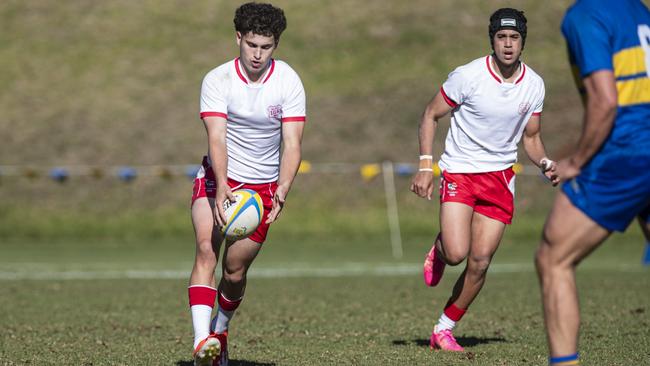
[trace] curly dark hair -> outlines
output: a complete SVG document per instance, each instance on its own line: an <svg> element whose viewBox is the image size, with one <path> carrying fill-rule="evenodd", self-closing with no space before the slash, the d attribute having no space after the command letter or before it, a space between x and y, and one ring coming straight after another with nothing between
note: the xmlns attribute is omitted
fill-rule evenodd
<svg viewBox="0 0 650 366"><path fill-rule="evenodd" d="M242 5L236 10L234 20L235 30L243 35L251 33L268 37L273 36L276 46L279 42L280 36L286 28L287 24L283 10L268 3L260 3L250 2Z"/></svg>

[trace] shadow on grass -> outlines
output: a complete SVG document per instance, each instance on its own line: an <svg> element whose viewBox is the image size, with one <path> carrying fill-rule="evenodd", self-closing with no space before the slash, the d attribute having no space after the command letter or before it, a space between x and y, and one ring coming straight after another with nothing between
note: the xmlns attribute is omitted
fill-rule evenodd
<svg viewBox="0 0 650 366"><path fill-rule="evenodd" d="M457 337L456 339L459 345L466 347L473 347L480 344L497 343L503 343L508 341L505 338L501 337L485 337L481 338L475 337ZM394 340L392 343L397 346L404 346L410 343L414 343L418 346L425 347L430 347L429 339L415 339L413 340Z"/></svg>
<svg viewBox="0 0 650 366"><path fill-rule="evenodd" d="M230 359L228 364L230 365L228 366L276 366L276 364L274 363L258 362L242 360ZM194 364L193 360L188 361L180 360L181 361L177 361L176 366L193 366Z"/></svg>

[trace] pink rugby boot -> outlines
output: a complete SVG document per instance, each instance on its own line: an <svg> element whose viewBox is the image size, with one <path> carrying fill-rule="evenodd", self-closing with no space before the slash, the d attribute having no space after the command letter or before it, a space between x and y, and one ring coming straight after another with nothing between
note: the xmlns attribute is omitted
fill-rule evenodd
<svg viewBox="0 0 650 366"><path fill-rule="evenodd" d="M435 327L430 339L430 349L438 349L446 351L460 352L464 351L463 347L459 345L453 335L451 330L443 330L437 333Z"/></svg>
<svg viewBox="0 0 650 366"><path fill-rule="evenodd" d="M441 256L436 247L436 242L442 237L439 233L433 245L427 255L426 255L423 269L424 281L426 285L432 287L437 285L440 281L442 277L446 264L440 257Z"/></svg>

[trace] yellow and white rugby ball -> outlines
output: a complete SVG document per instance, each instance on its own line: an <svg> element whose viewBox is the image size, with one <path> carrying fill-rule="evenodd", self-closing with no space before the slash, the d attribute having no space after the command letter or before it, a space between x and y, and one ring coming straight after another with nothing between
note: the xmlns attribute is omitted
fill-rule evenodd
<svg viewBox="0 0 650 366"><path fill-rule="evenodd" d="M223 205L227 222L220 230L227 240L233 241L240 240L247 237L253 233L261 222L263 216L264 210L261 198L257 192L249 189L240 189L232 192L236 202L225 201Z"/></svg>

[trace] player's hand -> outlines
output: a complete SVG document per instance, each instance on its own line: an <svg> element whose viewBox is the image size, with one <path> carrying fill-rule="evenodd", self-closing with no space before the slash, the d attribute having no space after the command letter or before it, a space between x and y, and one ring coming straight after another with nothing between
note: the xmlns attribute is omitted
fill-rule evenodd
<svg viewBox="0 0 650 366"><path fill-rule="evenodd" d="M410 190L419 196L426 199L431 200L434 188L433 185L433 172L429 171L419 171L413 179Z"/></svg>
<svg viewBox="0 0 650 366"><path fill-rule="evenodd" d="M556 172L557 168L557 162L554 161L547 158L543 158L540 162L540 169L547 179L551 182L553 186L558 186L560 179Z"/></svg>
<svg viewBox="0 0 650 366"><path fill-rule="evenodd" d="M289 189L285 187L280 185L277 188L275 193L273 197L272 208L265 223L270 224L276 220L279 216L283 208L288 190Z"/></svg>
<svg viewBox="0 0 650 366"><path fill-rule="evenodd" d="M580 174L581 170L574 162L572 158L561 159L557 164L556 170L555 172L560 181L566 181L571 179L575 177Z"/></svg>
<svg viewBox="0 0 650 366"><path fill-rule="evenodd" d="M230 201L231 203L235 202L235 199L230 188L226 183L222 185L218 185L215 200L215 205L214 216L215 224L220 228L224 227L227 221L225 213L224 204L226 200Z"/></svg>

